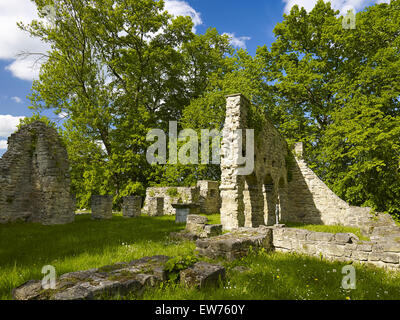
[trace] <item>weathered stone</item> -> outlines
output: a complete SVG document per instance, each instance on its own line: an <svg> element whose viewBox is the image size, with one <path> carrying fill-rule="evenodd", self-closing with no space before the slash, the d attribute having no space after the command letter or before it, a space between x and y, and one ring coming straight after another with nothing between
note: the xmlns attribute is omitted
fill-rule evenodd
<svg viewBox="0 0 400 320"><path fill-rule="evenodd" d="M208 238L210 237L214 237L219 235L222 234L222 225L220 224L218 225L205 225L204 230L204 234L203 232L204 237Z"/></svg>
<svg viewBox="0 0 400 320"><path fill-rule="evenodd" d="M196 215L188 215L187 218L187 224L206 224L208 222L208 218L204 216Z"/></svg>
<svg viewBox="0 0 400 320"><path fill-rule="evenodd" d="M223 266L212 264L205 262L201 261L196 263L192 266L180 272L180 280L182 284L191 287L196 287L203 288L207 287L218 286L219 282L225 280L225 269Z"/></svg>
<svg viewBox="0 0 400 320"><path fill-rule="evenodd" d="M398 264L399 262L399 256L395 254L391 253L387 253L372 252L369 256L369 261L382 261L382 262Z"/></svg>
<svg viewBox="0 0 400 320"><path fill-rule="evenodd" d="M8 140L8 149L0 160L0 223L14 222L18 220L39 223L46 225L70 223L74 221L75 213L75 204L70 193L70 182L68 157L66 149L60 137L55 129L48 126L42 121L35 121L18 129Z"/></svg>
<svg viewBox="0 0 400 320"><path fill-rule="evenodd" d="M400 243L396 242L388 242L383 244L383 250L386 252L393 252L400 253Z"/></svg>
<svg viewBox="0 0 400 320"><path fill-rule="evenodd" d="M370 252L372 251L372 244L367 244L361 243L363 244L358 244L356 248L357 251L361 251Z"/></svg>
<svg viewBox="0 0 400 320"><path fill-rule="evenodd" d="M95 269L83 271L71 272L60 276L57 280L55 289L43 289L40 281L31 280L13 290L13 297L17 300L83 300L100 299L107 297L123 296L130 294L137 296L141 295L145 288L152 287L167 279L164 266L169 257L165 256L155 256L153 257L147 257L126 263L120 263Z"/></svg>
<svg viewBox="0 0 400 320"><path fill-rule="evenodd" d="M97 195L93 195L91 199L92 220L93 219L101 220L106 219L111 219L113 215L112 211L113 201L113 196L106 195L102 196Z"/></svg>
<svg viewBox="0 0 400 320"><path fill-rule="evenodd" d="M178 203L186 204L191 203L197 203L199 198L199 189L196 187L153 187L146 189L146 196L143 207L142 211L147 214L151 216L166 215L175 215L176 211L171 204ZM161 211L154 203L154 198L161 198L163 202Z"/></svg>
<svg viewBox="0 0 400 320"><path fill-rule="evenodd" d="M364 261L368 261L368 259L369 253L364 251L353 251L351 257L354 260Z"/></svg>
<svg viewBox="0 0 400 320"><path fill-rule="evenodd" d="M164 198L160 197L148 197L150 198L146 198L147 204L146 213L150 216L160 216L164 215Z"/></svg>
<svg viewBox="0 0 400 320"><path fill-rule="evenodd" d="M221 210L221 221L224 230L230 231L243 227L257 227L262 224L273 225L281 221L331 225L342 225L360 228L371 233L371 239L393 236L395 234L400 235L400 228L389 215L379 214L375 216L371 213L371 208L355 207L350 205L338 197L308 166L303 157L303 143L296 143L293 155L286 142L267 116L258 119L262 124L254 138L254 141L247 141L247 135L252 135L251 131L246 129L254 129L253 123L254 119L248 119L248 113L251 108L250 101L241 94L234 94L226 97L226 112L221 144L222 151L221 166L221 182L220 189L222 205ZM344 235L337 235L337 241L344 244L357 239L350 240ZM325 234L324 239L312 239L316 241L331 241L330 237ZM251 142L255 154L246 154L253 149L248 147ZM246 163L241 162L245 154Z"/></svg>
<svg viewBox="0 0 400 320"><path fill-rule="evenodd" d="M322 232L311 232L313 233L309 233L309 234L307 237L308 240L317 241L324 241L328 242L334 240L334 234Z"/></svg>
<svg viewBox="0 0 400 320"><path fill-rule="evenodd" d="M326 245L322 250L325 254L329 255L334 256L343 256L345 252L345 246L343 245L339 245L331 243L327 244Z"/></svg>
<svg viewBox="0 0 400 320"><path fill-rule="evenodd" d="M359 239L356 235L355 235L351 233L339 233L335 234L335 240L336 242L345 244L346 243L354 243L360 240Z"/></svg>
<svg viewBox="0 0 400 320"><path fill-rule="evenodd" d="M200 213L211 214L219 213L221 205L221 200L219 190L219 182L215 181L201 180L197 182L197 186L199 190L199 198L198 202L200 206Z"/></svg>
<svg viewBox="0 0 400 320"><path fill-rule="evenodd" d="M123 216L131 218L132 217L139 217L141 213L141 208L142 198L139 196L130 196L128 197L123 197L122 212Z"/></svg>
<svg viewBox="0 0 400 320"><path fill-rule="evenodd" d="M248 254L251 248L255 250L263 248L268 251L273 250L272 235L272 229L266 230L261 230L264 232L258 232L258 229L252 229L248 230L238 230L234 232L211 238L199 240L196 241L196 248L201 256L202 255L212 258L222 257L231 260L242 257Z"/></svg>

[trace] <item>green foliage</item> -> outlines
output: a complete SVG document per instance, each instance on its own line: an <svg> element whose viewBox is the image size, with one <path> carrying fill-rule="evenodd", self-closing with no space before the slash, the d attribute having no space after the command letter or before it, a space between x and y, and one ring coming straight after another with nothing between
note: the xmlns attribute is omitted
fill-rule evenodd
<svg viewBox="0 0 400 320"><path fill-rule="evenodd" d="M172 188L168 188L167 193L170 197L174 198L179 196L179 194L177 188L173 187Z"/></svg>
<svg viewBox="0 0 400 320"><path fill-rule="evenodd" d="M400 0L373 5L356 14L356 29L343 29L341 16L326 2L319 0L311 12L295 6L274 29L276 40L270 47L259 47L254 57L245 50L233 50L227 37L210 28L202 35L193 34L191 18L175 17L166 14L163 1L141 0L68 0L62 0L57 3L58 20L53 28L35 20L29 25L20 24L21 28L51 45L48 61L41 67L40 80L34 82L31 98L34 111L38 112L51 107L56 113L66 113L64 136L72 167L72 186L80 207L88 207L91 194L113 194L117 207L123 194L142 193L142 186L192 186L200 179L219 180L221 172L218 165L148 165L145 156L149 143L144 139L149 129L158 128L168 131L168 121L177 120L180 128L222 130L225 113L225 96L237 92L244 94L252 103L248 116L250 125L259 133L266 114L291 145L302 140L305 149L304 158L316 172L340 197L354 205L366 206L395 215L400 213L400 114L400 55L399 50ZM35 0L40 9L53 1Z"/></svg>
<svg viewBox="0 0 400 320"><path fill-rule="evenodd" d="M179 278L181 269L182 270L186 269L194 264L198 261L198 258L192 255L188 255L186 256L177 256L168 260L165 265L165 270L167 273L168 280L171 282L175 282L180 279Z"/></svg>
<svg viewBox="0 0 400 320"><path fill-rule="evenodd" d="M30 124L37 121L40 121L44 123L48 126L53 128L57 130L58 128L55 122L51 121L48 117L44 116L42 116L39 114L34 114L34 115L30 117L26 117L20 120L19 125L18 123L17 127L19 130L22 126Z"/></svg>
<svg viewBox="0 0 400 320"><path fill-rule="evenodd" d="M64 113L64 139L67 145L72 169L71 174L73 191L76 195L79 207L87 207L92 194L113 194L117 207L123 194L142 193L139 183L145 188L151 183L161 183L157 179L164 170L163 166L150 166L146 159L146 151L150 143L146 141L146 135L151 128L158 128L168 132L168 121L180 119L184 108L193 99L198 97L209 83L212 76L224 72L226 56L232 50L226 36L222 36L214 29L208 29L204 35L197 35L192 32L193 23L189 17L173 17L164 11L164 1L142 0L59 0L57 4L57 18L53 27L36 20L27 25L18 24L24 30L52 46L46 61L41 67L39 80L34 82L31 96L32 108L37 112L52 108L56 114ZM34 0L39 9L54 3L50 0Z"/></svg>

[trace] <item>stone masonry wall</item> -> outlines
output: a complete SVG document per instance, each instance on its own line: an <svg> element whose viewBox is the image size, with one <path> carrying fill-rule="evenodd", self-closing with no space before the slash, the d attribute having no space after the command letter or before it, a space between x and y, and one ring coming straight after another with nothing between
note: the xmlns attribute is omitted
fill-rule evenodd
<svg viewBox="0 0 400 320"><path fill-rule="evenodd" d="M273 228L273 244L276 251L285 252L295 252L311 256L322 257L329 260L350 261L369 264L389 269L399 270L400 266L399 262L400 256L400 243L395 241L389 241L385 239L381 241L360 241L354 234L348 233L341 233L335 234L319 232L314 232L302 229L288 228Z"/></svg>
<svg viewBox="0 0 400 320"><path fill-rule="evenodd" d="M222 201L221 214L221 220L225 230L231 230L241 227L258 227L259 225L275 223L275 209L279 197L282 209L288 206L285 193L285 188L287 184L287 171L285 158L288 154L288 148L285 140L274 127L271 122L266 119L261 132L255 133L254 150L255 154L254 161L254 170L252 174L247 176L242 176L238 174L239 165L234 162L240 155L234 154L233 159L228 159L223 156L221 160L221 184L220 188ZM244 96L238 94L227 97L226 115L222 143L222 149L233 146L235 152L240 152L234 141L236 130L250 129L247 124L247 114L250 103ZM251 143L243 137L243 150L245 150L245 143Z"/></svg>
<svg viewBox="0 0 400 320"><path fill-rule="evenodd" d="M219 190L219 182L215 181L201 180L197 182L197 186L199 189L199 197L200 213L211 214L220 213L221 201Z"/></svg>
<svg viewBox="0 0 400 320"><path fill-rule="evenodd" d="M8 139L8 149L0 160L0 224L20 220L41 223L47 225L69 223L74 220L74 202L70 192L69 163L67 153L56 130L39 121L37 121L22 127Z"/></svg>
<svg viewBox="0 0 400 320"><path fill-rule="evenodd" d="M226 159L224 154L221 160L221 183L220 187L222 204L221 211L221 220L224 230L232 230L242 227L257 227L261 225L272 225L276 223L275 209L279 209L279 221L286 222L300 222L304 223L334 225L338 224L359 228L367 234L379 237L383 234L395 236L400 235L400 229L390 216L381 214L376 216L371 213L371 209L351 206L341 199L310 169L302 158L303 148L301 143L296 144L294 152L290 151L285 140L266 116L260 132L255 133L254 150L254 172L246 176L239 175L240 166L236 160L241 156L235 133L238 130L252 129L248 123L248 113L251 106L249 101L241 94L236 94L227 97L226 115L221 146L223 150L227 148L234 151L231 157ZM243 151L247 141L243 138Z"/></svg>
<svg viewBox="0 0 400 320"><path fill-rule="evenodd" d="M164 198L164 215L174 215L176 210L172 207L172 203L197 203L199 196L199 189L196 187L152 187L146 189L146 197L143 209L141 210L145 213L149 213L148 199L153 198ZM175 189L178 194L173 195ZM172 192L167 190L173 190Z"/></svg>

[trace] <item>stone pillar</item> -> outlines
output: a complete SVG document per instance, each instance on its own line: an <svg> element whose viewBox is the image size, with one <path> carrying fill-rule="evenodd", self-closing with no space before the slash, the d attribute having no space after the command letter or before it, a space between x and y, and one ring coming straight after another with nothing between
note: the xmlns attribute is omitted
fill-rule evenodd
<svg viewBox="0 0 400 320"><path fill-rule="evenodd" d="M245 222L244 210L243 193L245 180L243 176L238 176L238 170L240 167L237 160L241 155L236 132L241 129L245 129L246 125L247 109L249 105L249 101L241 94L227 96L226 115L225 122L223 130L221 146L222 153L221 162L221 184L220 188L221 194L221 220L224 230L232 230L244 226ZM245 141L245 136L243 133L243 142ZM244 151L244 142L242 149Z"/></svg>
<svg viewBox="0 0 400 320"><path fill-rule="evenodd" d="M148 205L147 203L148 209L148 215L151 216L163 216L164 214L164 198L160 197L149 197L147 201L148 201Z"/></svg>
<svg viewBox="0 0 400 320"><path fill-rule="evenodd" d="M106 219L111 219L113 215L112 213L113 197L108 195L103 196L95 195L96 196L92 196L91 200L92 218L93 219L97 219L101 220Z"/></svg>
<svg viewBox="0 0 400 320"><path fill-rule="evenodd" d="M141 213L141 208L142 198L139 196L126 196L128 197L123 197L122 212L124 217L139 217Z"/></svg>

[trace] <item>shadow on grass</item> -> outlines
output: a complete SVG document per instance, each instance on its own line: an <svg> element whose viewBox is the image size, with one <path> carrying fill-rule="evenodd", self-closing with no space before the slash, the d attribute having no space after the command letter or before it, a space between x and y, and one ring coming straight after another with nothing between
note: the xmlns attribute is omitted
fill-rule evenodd
<svg viewBox="0 0 400 320"><path fill-rule="evenodd" d="M74 256L84 253L102 253L106 247L109 250L124 243L139 244L147 241L162 242L170 232L182 230L184 225L175 224L173 217L151 217L143 216L136 218L124 218L120 216L115 216L110 220L95 221L91 220L90 215L78 215L75 222L67 225L45 226L37 224L31 224L17 223L0 225L0 266L3 267L22 264L30 264L44 258L47 262L62 257Z"/></svg>

